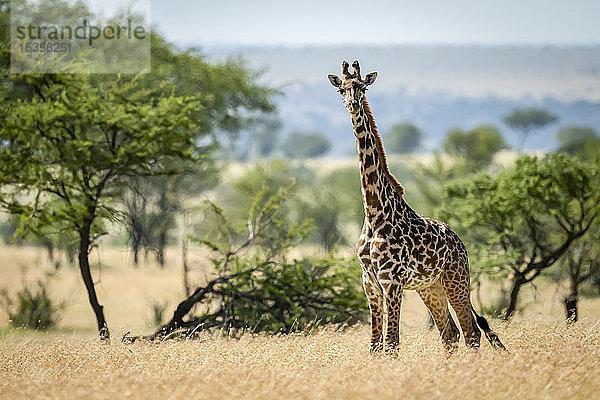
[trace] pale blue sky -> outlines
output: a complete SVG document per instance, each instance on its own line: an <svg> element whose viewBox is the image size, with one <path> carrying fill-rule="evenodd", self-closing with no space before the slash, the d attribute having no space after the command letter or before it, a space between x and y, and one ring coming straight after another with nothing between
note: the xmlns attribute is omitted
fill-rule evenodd
<svg viewBox="0 0 600 400"><path fill-rule="evenodd" d="M276 44L299 45L366 44L472 44L595 45L600 44L600 1L596 0L486 0L354 1L298 0L294 1L260 0L237 1L231 0L182 0L176 1L152 0L152 20L170 40L180 44L210 45L231 44ZM111 3L123 3L124 0L102 0L103 7L109 7Z"/></svg>

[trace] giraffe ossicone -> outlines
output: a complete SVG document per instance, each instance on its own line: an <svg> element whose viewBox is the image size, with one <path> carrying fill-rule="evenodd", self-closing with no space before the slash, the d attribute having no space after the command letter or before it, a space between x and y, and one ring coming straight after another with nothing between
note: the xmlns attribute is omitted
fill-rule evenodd
<svg viewBox="0 0 600 400"><path fill-rule="evenodd" d="M446 350L451 352L457 347L460 335L459 330L449 310L448 302L455 311L468 347L479 349L482 328L492 347L505 349L498 337L490 328L486 320L475 312L470 300L470 285L469 268L466 248L456 233L445 223L421 216L410 207L403 198L404 190L401 184L389 171L381 138L365 95L368 86L375 82L378 72L372 72L361 78L359 61L352 62L353 72L349 73L349 65L345 60L342 64L342 78L332 74L328 75L329 80L342 96L343 102L350 114L358 149L361 187L365 216L364 224L356 247L356 251L362 268L363 287L368 301L371 318L371 351L395 352L398 347L401 304L404 290L416 290L430 311L438 328ZM387 315L387 328L384 333L384 315Z"/></svg>

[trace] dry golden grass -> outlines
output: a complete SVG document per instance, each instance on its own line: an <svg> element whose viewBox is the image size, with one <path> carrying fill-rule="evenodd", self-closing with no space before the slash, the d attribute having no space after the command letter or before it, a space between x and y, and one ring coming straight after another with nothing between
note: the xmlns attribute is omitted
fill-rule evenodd
<svg viewBox="0 0 600 400"><path fill-rule="evenodd" d="M77 399L82 398L243 399L370 399L596 399L600 397L600 300L582 299L580 312L584 320L568 328L563 321L561 288L551 285L524 292L520 303L527 306L527 313L518 315L509 326L492 321L511 354L494 352L483 340L481 352L474 354L462 347L451 357L446 359L437 331L425 329L425 308L414 292L408 292L404 301L401 349L397 358L373 357L368 354L368 327L360 326L344 332L321 331L313 336L244 336L238 340L207 334L194 341L123 345L117 340L127 331L137 334L152 332L148 322L150 301L169 301L169 313L183 296L180 266L177 252L168 253L169 266L163 271L151 262L134 270L127 250L107 249L92 255L92 262L101 262L105 267L93 271L100 297L114 338L111 344L103 345L96 339L93 318L77 269L64 267L52 282L51 295L58 300L68 300L58 332L45 334L4 328L0 331L0 399ZM20 266L31 266L26 279L32 280L51 267L42 251L29 248L0 247L0 287L8 287L12 293L21 286ZM206 268L199 256L194 261L194 280L197 284L204 279ZM485 303L492 295L487 289L481 296ZM0 327L7 325L3 314Z"/></svg>
<svg viewBox="0 0 600 400"><path fill-rule="evenodd" d="M397 358L369 356L367 346L368 328L360 327L344 332L323 332L310 336L244 336L239 340L206 335L201 340L127 345L115 343L104 345L95 340L48 334L10 334L0 339L0 399L186 399L452 399L595 399L600 394L600 335L597 322L583 321L570 328L564 324L535 320L498 328L511 354L494 352L486 343L476 355L463 347L449 359L444 356L437 332L418 326L403 326L401 349Z"/></svg>
<svg viewBox="0 0 600 400"><path fill-rule="evenodd" d="M171 311L177 303L182 300L184 291L180 255L177 249L167 249L168 268L161 269L156 263L142 259L142 263L136 268L133 264L133 259L127 248L101 248L91 252L90 259L91 264L102 266L91 268L100 303L105 306L105 312L110 328L119 331L123 330L148 331L151 317L151 303L156 302L169 304ZM56 275L50 280L50 295L54 300L66 303L59 325L59 329L86 334L94 333L95 321L79 271L76 266L63 265ZM10 295L23 288L23 279L31 283L53 269L44 250L28 247L0 246L0 289L5 288ZM191 278L194 283L204 282L207 269L207 259L191 254L190 261L192 268ZM0 311L0 327L7 324L7 315Z"/></svg>

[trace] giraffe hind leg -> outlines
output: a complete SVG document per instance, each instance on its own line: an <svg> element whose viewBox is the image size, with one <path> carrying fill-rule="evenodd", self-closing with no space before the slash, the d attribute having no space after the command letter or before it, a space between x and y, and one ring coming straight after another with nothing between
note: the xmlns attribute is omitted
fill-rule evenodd
<svg viewBox="0 0 600 400"><path fill-rule="evenodd" d="M473 314L473 308L470 301L470 293L468 267L466 274L445 274L442 280L442 284L448 299L457 316L460 325L465 339L465 343L467 347L477 350L480 346L481 332L477 324Z"/></svg>
<svg viewBox="0 0 600 400"><path fill-rule="evenodd" d="M449 311L447 298L444 289L438 281L436 284L425 289L419 290L418 293L425 304L428 308L439 331L444 346L448 353L452 353L457 347L460 334L457 326L452 316Z"/></svg>

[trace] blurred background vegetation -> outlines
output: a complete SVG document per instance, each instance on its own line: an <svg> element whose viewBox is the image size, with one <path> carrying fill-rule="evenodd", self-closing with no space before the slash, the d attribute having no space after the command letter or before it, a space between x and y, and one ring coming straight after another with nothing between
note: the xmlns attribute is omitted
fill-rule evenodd
<svg viewBox="0 0 600 400"><path fill-rule="evenodd" d="M2 309L11 325L45 330L55 325L68 305L62 301L67 294L48 289L59 271L79 269L102 338L109 338L110 311L106 317L101 303L115 295L107 288L96 294L100 272L111 268L91 261L89 256L100 248L126 249L131 258L118 268L133 268L137 277L147 274L151 265L182 278L175 290L178 306L161 302L161 292L152 292L152 322L159 335L215 328L227 331L309 332L324 322L342 326L363 320L366 309L361 286L361 271L352 253L364 218L356 158L348 150L343 155L327 130L288 128L278 105L286 90L263 83L260 74L239 59L210 58L197 48L179 48L157 32L152 32L152 66L150 74L71 75L67 74L9 75L8 29L0 31L0 208L1 249L33 249L50 263L42 280L10 286L2 281ZM470 253L473 286L485 313L507 319L527 306L519 302L520 289L540 282L562 288L566 319L577 320L579 296L600 297L600 219L600 135L584 122L562 124L560 114L526 103L505 111L501 123L482 121L449 129L437 144L426 129L405 118L379 126L392 171L404 185L407 201L423 215L446 220L462 237ZM557 146L536 152L527 147L528 139L542 135ZM1 26L8 26L8 2L0 1ZM347 117L344 149L349 149L354 140ZM69 9L69 3L53 0L53 10ZM0 269L15 271L7 262L0 253ZM341 106L327 111L346 116ZM481 301L481 290L492 292ZM330 98L340 101L333 90Z"/></svg>

